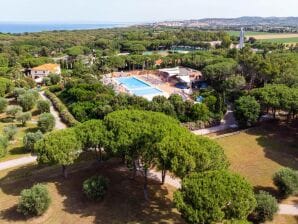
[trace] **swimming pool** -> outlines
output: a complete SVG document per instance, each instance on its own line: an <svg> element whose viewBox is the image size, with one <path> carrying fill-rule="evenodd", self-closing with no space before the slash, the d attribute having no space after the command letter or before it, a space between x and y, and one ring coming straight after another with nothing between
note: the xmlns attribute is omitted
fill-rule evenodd
<svg viewBox="0 0 298 224"><path fill-rule="evenodd" d="M116 80L118 83L123 85L130 93L135 95L137 96L141 96L146 98L151 101L154 96L163 95L164 95L164 92L154 87L153 87L149 84L137 78L133 77L120 77L122 78L117 78Z"/></svg>
<svg viewBox="0 0 298 224"><path fill-rule="evenodd" d="M155 88L148 88L144 89L141 89L131 90L133 94L138 95L136 96L152 95L161 95L163 92Z"/></svg>
<svg viewBox="0 0 298 224"><path fill-rule="evenodd" d="M134 77L120 77L122 78L117 78L117 81L121 84L123 84L126 88L130 90L135 89L150 87L151 87L150 85Z"/></svg>

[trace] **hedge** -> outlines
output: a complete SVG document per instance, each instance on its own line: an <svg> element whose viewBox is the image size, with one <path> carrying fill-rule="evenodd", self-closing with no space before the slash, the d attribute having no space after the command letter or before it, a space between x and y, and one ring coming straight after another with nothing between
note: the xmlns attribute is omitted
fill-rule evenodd
<svg viewBox="0 0 298 224"><path fill-rule="evenodd" d="M45 94L49 99L52 103L55 109L58 111L61 118L63 122L69 126L73 126L78 123L78 122L68 110L67 108L56 95L47 90L46 89Z"/></svg>

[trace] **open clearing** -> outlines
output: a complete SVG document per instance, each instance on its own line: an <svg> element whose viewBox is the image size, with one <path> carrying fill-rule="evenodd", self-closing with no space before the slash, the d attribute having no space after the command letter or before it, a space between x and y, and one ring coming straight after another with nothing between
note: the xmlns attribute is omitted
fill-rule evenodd
<svg viewBox="0 0 298 224"><path fill-rule="evenodd" d="M275 123L268 123L259 127L253 128L232 136L216 139L217 142L223 147L228 158L231 164L231 169L236 172L247 178L250 183L254 186L256 190L267 190L276 195L276 189L273 183L272 178L273 174L281 168L286 166L294 169L298 169L298 133L297 129L291 128ZM287 204L298 203L298 197L294 197L282 202Z"/></svg>
<svg viewBox="0 0 298 224"><path fill-rule="evenodd" d="M277 33L259 32L255 32L247 31L246 33L245 31L245 36L248 38L252 37L258 40L263 42L282 43L298 43L298 33ZM228 31L228 33L232 36L238 36L240 35L240 31Z"/></svg>
<svg viewBox="0 0 298 224"><path fill-rule="evenodd" d="M134 181L129 179L129 173L120 165L118 161L106 163L102 165L93 166L70 174L67 180L63 179L60 168L56 169L52 169L45 168L44 172L36 171L36 166L28 166L20 171L13 170L0 176L6 176L0 180L0 223L44 223L48 224L71 223L135 223L184 223L176 209L173 206L172 199L172 195L175 189L168 185L162 186L158 183L150 180L149 192L150 202L146 204L143 194L143 182L141 178ZM42 182L46 183L52 197L52 203L49 210L43 216L36 218L26 219L21 215L16 212L16 205L21 189L30 187L37 182ZM102 202L91 202L86 199L82 192L82 181L95 174L100 174L109 178L110 184L107 195ZM20 179L20 173L28 172L28 176ZM58 177L48 177L54 173L58 173ZM15 175L19 176L18 180L11 180ZM31 174L35 170L38 174Z"/></svg>

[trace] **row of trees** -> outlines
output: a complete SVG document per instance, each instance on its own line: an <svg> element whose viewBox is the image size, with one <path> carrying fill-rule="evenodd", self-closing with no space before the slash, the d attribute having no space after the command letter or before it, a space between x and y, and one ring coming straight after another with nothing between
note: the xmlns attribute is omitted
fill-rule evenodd
<svg viewBox="0 0 298 224"><path fill-rule="evenodd" d="M62 164L65 177L67 178L66 167L74 163L83 150L94 150L99 160L103 153L110 157L120 157L132 171L132 179L136 176L138 172L142 172L144 179L144 195L148 201L147 184L148 172L153 166L161 170L163 183L165 181L167 170L179 177L183 178L182 188L175 195L175 202L183 217L190 223L203 223L218 222L231 219L245 219L254 210L256 203L252 188L243 178L227 171L229 165L221 147L213 141L203 137L196 136L180 126L177 120L160 113L135 110L122 110L108 114L104 120L91 120L69 129L51 132L35 144L35 149L38 155L38 163Z"/></svg>

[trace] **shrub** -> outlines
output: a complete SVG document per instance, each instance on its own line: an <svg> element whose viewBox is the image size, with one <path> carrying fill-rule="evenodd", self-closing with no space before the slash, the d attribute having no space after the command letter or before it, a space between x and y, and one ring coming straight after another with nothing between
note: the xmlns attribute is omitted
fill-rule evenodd
<svg viewBox="0 0 298 224"><path fill-rule="evenodd" d="M250 127L254 125L258 120L260 113L260 104L256 101L254 97L250 96L241 96L235 103L235 117L240 127Z"/></svg>
<svg viewBox="0 0 298 224"><path fill-rule="evenodd" d="M11 124L12 125L8 125L4 127L3 131L4 135L9 139L7 140L13 140L15 135L17 132L17 127L15 125Z"/></svg>
<svg viewBox="0 0 298 224"><path fill-rule="evenodd" d="M23 88L15 88L13 92L15 99L16 99L21 95L25 94L26 92L27 91Z"/></svg>
<svg viewBox="0 0 298 224"><path fill-rule="evenodd" d="M4 97L5 95L6 94L11 92L13 85L12 81L8 79L1 77L0 78L0 97Z"/></svg>
<svg viewBox="0 0 298 224"><path fill-rule="evenodd" d="M53 93L62 91L62 87L59 85L53 85L49 87L49 91Z"/></svg>
<svg viewBox="0 0 298 224"><path fill-rule="evenodd" d="M42 82L47 86L48 86L52 85L51 80L49 77L44 77Z"/></svg>
<svg viewBox="0 0 298 224"><path fill-rule="evenodd" d="M36 96L31 92L26 92L26 93L19 96L17 100L19 104L23 109L23 111L27 111L31 110L35 106L36 100Z"/></svg>
<svg viewBox="0 0 298 224"><path fill-rule="evenodd" d="M15 117L16 115L17 114L23 111L22 107L18 106L13 106L9 107L6 111L6 113L7 115Z"/></svg>
<svg viewBox="0 0 298 224"><path fill-rule="evenodd" d="M46 100L40 100L38 101L37 102L37 108L40 114L41 113L49 113L50 111L50 102Z"/></svg>
<svg viewBox="0 0 298 224"><path fill-rule="evenodd" d="M7 100L4 98L0 97L0 113L3 113L5 111L8 104Z"/></svg>
<svg viewBox="0 0 298 224"><path fill-rule="evenodd" d="M40 115L38 122L38 124L37 124L40 131L44 133L47 132L52 131L54 129L55 125L55 119L53 115L49 113L44 113Z"/></svg>
<svg viewBox="0 0 298 224"><path fill-rule="evenodd" d="M210 118L210 112L207 106L204 103L193 104L191 111L192 109L191 115L192 113L192 119L196 121L198 120L203 121L208 121Z"/></svg>
<svg viewBox="0 0 298 224"><path fill-rule="evenodd" d="M50 99L53 104L54 108L58 111L61 118L63 122L67 124L69 126L73 126L78 123L78 122L68 110L67 108L60 100L56 95L48 91L45 91L45 95Z"/></svg>
<svg viewBox="0 0 298 224"><path fill-rule="evenodd" d="M269 220L273 220L274 215L277 213L278 209L278 203L276 199L267 192L263 191L261 191L255 196L257 203L257 205L253 213L255 219L260 222L264 222Z"/></svg>
<svg viewBox="0 0 298 224"><path fill-rule="evenodd" d="M293 170L289 168L283 168L274 174L273 180L275 185L277 186L280 193L282 197L286 197L285 198L291 195L298 193L298 171Z"/></svg>
<svg viewBox="0 0 298 224"><path fill-rule="evenodd" d="M22 113L22 112L17 114L16 117L17 121L21 122L22 124L22 126L26 126L26 122L30 120L31 120L32 116L31 112L29 111L30 112L26 112Z"/></svg>
<svg viewBox="0 0 298 224"><path fill-rule="evenodd" d="M225 220L234 220L232 219L242 220L246 219L249 214L254 210L256 203L252 187L247 181L238 175L225 171L209 171L201 173L194 173L184 178L182 182L182 188L174 193L174 201L183 218L189 223L219 223Z"/></svg>
<svg viewBox="0 0 298 224"><path fill-rule="evenodd" d="M8 140L7 137L3 136L0 136L0 158L5 156L7 153Z"/></svg>
<svg viewBox="0 0 298 224"><path fill-rule="evenodd" d="M103 198L106 193L108 185L108 181L105 177L101 176L94 176L84 181L83 186L83 191L89 199L96 200L96 201L99 200L103 199Z"/></svg>
<svg viewBox="0 0 298 224"><path fill-rule="evenodd" d="M27 133L24 137L23 140L25 150L29 152L34 152L34 144L39 140L43 138L43 136L42 132L38 131L34 133L32 132Z"/></svg>
<svg viewBox="0 0 298 224"><path fill-rule="evenodd" d="M30 189L24 189L21 193L18 205L17 211L27 216L29 215L38 216L42 215L48 208L51 202L51 199L48 191L45 185L40 184L36 184Z"/></svg>
<svg viewBox="0 0 298 224"><path fill-rule="evenodd" d="M48 76L50 79L51 84L54 85L58 84L61 80L61 77L59 75L55 74L49 74L49 76Z"/></svg>

